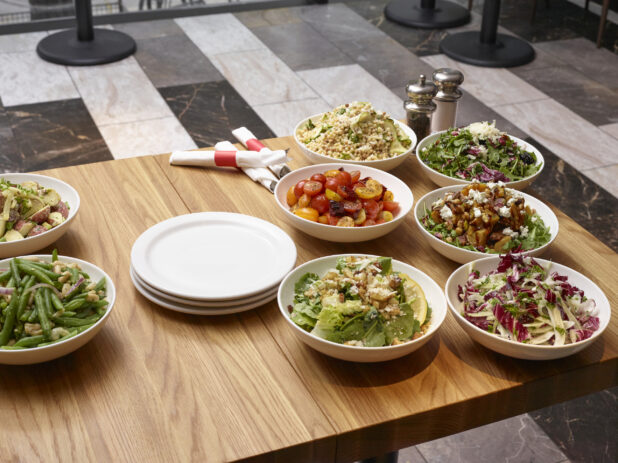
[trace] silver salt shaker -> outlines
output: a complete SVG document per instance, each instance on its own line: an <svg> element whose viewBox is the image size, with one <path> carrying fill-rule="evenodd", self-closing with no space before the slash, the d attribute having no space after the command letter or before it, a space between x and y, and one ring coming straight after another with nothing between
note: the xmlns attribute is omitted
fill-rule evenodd
<svg viewBox="0 0 618 463"><path fill-rule="evenodd" d="M437 108L432 120L431 131L434 132L445 130L455 126L456 122L456 115L458 100L462 97L462 93L458 87L464 82L464 77L462 73L456 69L446 68L442 68L434 71L432 75L432 79L438 90L434 100L436 102Z"/></svg>
<svg viewBox="0 0 618 463"><path fill-rule="evenodd" d="M433 82L427 82L425 75L421 74L418 80L414 81L410 81L406 87L408 98L404 103L404 107L407 117L407 124L416 134L418 141L420 141L431 133L431 122L433 113L436 109L436 104L432 101L437 92L437 88Z"/></svg>

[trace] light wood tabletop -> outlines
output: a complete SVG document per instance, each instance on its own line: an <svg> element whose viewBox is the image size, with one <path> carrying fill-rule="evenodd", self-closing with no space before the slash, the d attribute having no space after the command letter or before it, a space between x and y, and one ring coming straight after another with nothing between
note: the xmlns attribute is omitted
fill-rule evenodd
<svg viewBox="0 0 618 463"><path fill-rule="evenodd" d="M561 230L551 250L543 256L580 271L595 281L608 296L613 311L611 323L600 339L579 354L562 360L539 362L518 360L495 354L470 340L449 313L440 331L426 346L406 357L381 364L355 364L327 357L300 343L282 318L275 301L246 313L217 317L200 317L168 311L146 300L134 288L129 277L130 251L135 239L150 226L177 215L206 211L237 212L259 217L278 225L292 237L298 249L297 264L326 255L353 252L390 256L419 268L443 286L451 272L459 265L434 252L422 239L411 213L397 230L380 239L358 244L328 243L304 234L286 224L272 194L236 170L169 166L167 154L49 170L41 173L69 182L81 195L81 208L69 232L54 244L62 255L78 257L102 267L116 283L118 296L109 322L93 340L75 353L54 361L32 366L0 366L0 416L4 424L0 440L0 461L232 461L345 462L376 455L457 432L616 385L618 381L618 293L616 289L618 255L555 208ZM419 170L412 158L392 172L409 185L416 199L436 188ZM291 136L264 141L271 148L290 148L292 169L307 164Z"/></svg>

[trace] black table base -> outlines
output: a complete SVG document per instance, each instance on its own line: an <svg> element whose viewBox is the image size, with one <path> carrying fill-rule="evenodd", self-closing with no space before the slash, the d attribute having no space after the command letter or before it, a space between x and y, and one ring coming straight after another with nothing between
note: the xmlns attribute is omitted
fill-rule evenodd
<svg viewBox="0 0 618 463"><path fill-rule="evenodd" d="M442 40L439 47L441 52L458 61L474 65L488 67L510 67L523 65L532 61L535 57L535 53L533 49L527 42L512 36L501 34L497 34L495 43L481 43L481 33L477 31L471 31L451 35Z"/></svg>
<svg viewBox="0 0 618 463"><path fill-rule="evenodd" d="M37 47L37 52L42 59L58 64L77 66L85 66L109 63L117 61L127 57L134 53L136 49L135 41L130 37L122 32L104 29L93 29L93 40L79 40L76 29L72 29L52 34L40 41Z"/></svg>
<svg viewBox="0 0 618 463"><path fill-rule="evenodd" d="M442 40L439 47L441 52L454 59L462 62L485 67L509 67L522 65L531 62L535 56L534 50L527 42L515 37L497 33L500 10L500 0L485 0L481 28L480 32L476 31L464 32L451 35Z"/></svg>
<svg viewBox="0 0 618 463"><path fill-rule="evenodd" d="M77 28L52 34L40 41L37 47L37 53L43 59L58 64L74 66L87 66L108 63L118 61L133 54L136 50L136 43L130 36L118 31L103 29L94 29L93 25L91 0L75 0L75 7Z"/></svg>
<svg viewBox="0 0 618 463"><path fill-rule="evenodd" d="M393 0L386 7L384 11L386 18L403 25L420 28L436 29L455 27L463 25L470 21L470 13L466 8L448 1L442 0Z"/></svg>

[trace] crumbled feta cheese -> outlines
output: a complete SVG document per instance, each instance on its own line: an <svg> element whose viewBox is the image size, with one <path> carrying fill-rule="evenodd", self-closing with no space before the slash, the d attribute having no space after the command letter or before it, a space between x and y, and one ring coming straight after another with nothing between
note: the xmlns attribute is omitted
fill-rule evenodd
<svg viewBox="0 0 618 463"><path fill-rule="evenodd" d="M486 122L480 122L472 123L464 129L467 129L473 137L475 142L478 143L479 140L490 140L493 142L497 142L503 134L500 130L496 129L495 125L495 121L491 124L485 121Z"/></svg>
<svg viewBox="0 0 618 463"><path fill-rule="evenodd" d="M528 235L529 231L528 227L523 225L522 224L519 231L522 238L524 238Z"/></svg>
<svg viewBox="0 0 618 463"><path fill-rule="evenodd" d="M480 204L481 203L487 202L487 198L485 193L474 189L470 189L468 194L468 198L470 198L474 201Z"/></svg>
<svg viewBox="0 0 618 463"><path fill-rule="evenodd" d="M506 205L510 207L516 200L516 198L514 197L512 197L508 199Z"/></svg>
<svg viewBox="0 0 618 463"><path fill-rule="evenodd" d="M509 207L505 206L502 206L499 210L499 215L502 217L508 218L511 216L511 212Z"/></svg>
<svg viewBox="0 0 618 463"><path fill-rule="evenodd" d="M481 217L481 210L479 208L475 207L474 209L473 207L473 214L475 218Z"/></svg>
<svg viewBox="0 0 618 463"><path fill-rule="evenodd" d="M510 236L514 239L515 238L519 235L519 233L514 231L508 227L502 230L503 235Z"/></svg>
<svg viewBox="0 0 618 463"><path fill-rule="evenodd" d="M432 208L441 208L444 204L444 200L442 199L440 199L432 203Z"/></svg>
<svg viewBox="0 0 618 463"><path fill-rule="evenodd" d="M530 222L534 222L532 223L536 222L538 217L536 216L532 216L530 220L532 221Z"/></svg>
<svg viewBox="0 0 618 463"><path fill-rule="evenodd" d="M445 221L453 217L453 214L449 207L446 205L440 209L440 214L441 218Z"/></svg>

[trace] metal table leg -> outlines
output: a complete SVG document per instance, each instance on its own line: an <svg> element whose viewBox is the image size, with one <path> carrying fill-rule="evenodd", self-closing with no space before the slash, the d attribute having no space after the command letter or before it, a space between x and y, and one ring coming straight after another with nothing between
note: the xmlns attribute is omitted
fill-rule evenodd
<svg viewBox="0 0 618 463"><path fill-rule="evenodd" d="M470 21L470 15L467 9L454 3L444 0L393 0L385 7L385 16L390 20L407 26L432 29L437 28L446 28L464 25Z"/></svg>
<svg viewBox="0 0 618 463"><path fill-rule="evenodd" d="M459 33L447 36L440 44L440 51L453 59L478 66L491 67L509 67L522 65L528 63L534 59L535 53L530 44L516 37L497 33L500 5L500 0L486 0L484 4L481 32L473 31Z"/></svg>
<svg viewBox="0 0 618 463"><path fill-rule="evenodd" d="M77 28L52 34L40 41L37 47L37 53L44 60L63 65L84 66L108 63L120 60L134 53L136 49L135 41L129 36L119 31L93 28L91 0L76 0L75 4L77 24Z"/></svg>

